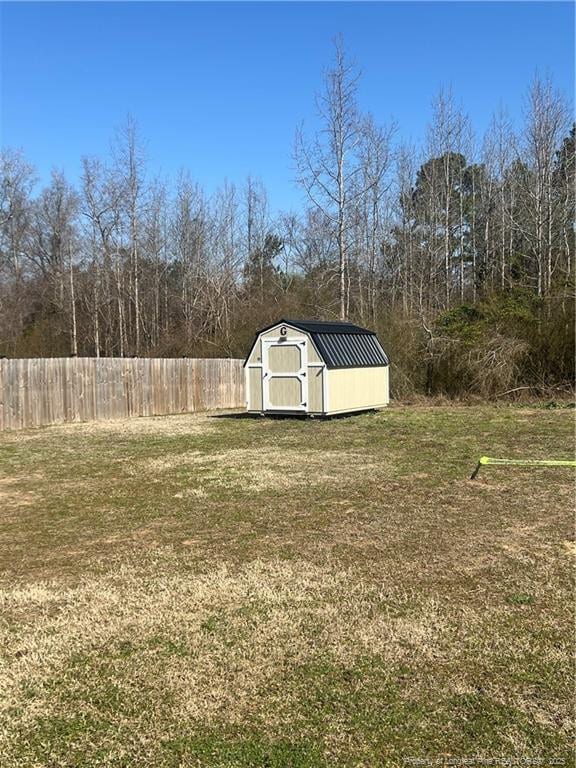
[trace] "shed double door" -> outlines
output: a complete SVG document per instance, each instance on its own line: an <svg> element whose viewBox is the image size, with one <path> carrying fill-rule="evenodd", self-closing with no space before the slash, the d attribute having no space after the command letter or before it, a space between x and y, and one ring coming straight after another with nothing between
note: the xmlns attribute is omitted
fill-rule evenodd
<svg viewBox="0 0 576 768"><path fill-rule="evenodd" d="M263 404L264 410L273 411L308 411L307 343L307 339L303 338L280 340L263 340L262 360L263 392Z"/></svg>

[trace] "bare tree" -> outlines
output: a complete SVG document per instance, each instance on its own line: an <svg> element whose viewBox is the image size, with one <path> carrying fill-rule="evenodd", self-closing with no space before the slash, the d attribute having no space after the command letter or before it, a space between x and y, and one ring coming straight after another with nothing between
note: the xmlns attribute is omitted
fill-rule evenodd
<svg viewBox="0 0 576 768"><path fill-rule="evenodd" d="M524 193L528 202L527 209L521 219L516 222L529 242L536 267L537 294L541 296L549 291L552 283L554 240L554 219L557 205L562 204L553 191L553 173L556 154L562 139L568 129L568 112L563 98L554 89L550 81L535 77L528 92L525 110L525 129L518 159L525 164L527 172L521 176Z"/></svg>
<svg viewBox="0 0 576 768"><path fill-rule="evenodd" d="M394 213L396 224L395 234L398 250L401 255L402 295L402 307L405 315L410 314L414 308L414 294L416 291L418 311L422 314L424 306L425 271L419 257L420 251L417 237L413 193L413 187L416 174L415 163L416 152L413 146L403 145L399 149L396 157L394 191L396 202Z"/></svg>
<svg viewBox="0 0 576 768"><path fill-rule="evenodd" d="M468 118L456 104L451 90L441 89L433 101L433 115L428 130L427 154L437 161L430 161L426 166L429 177L429 202L431 206L431 225L440 236L444 275L444 307L450 307L453 278L454 235L462 225L460 216L461 204L461 178L465 160L463 154L468 126ZM438 239L436 235L431 238L431 258L435 259ZM461 276L462 294L464 273L462 263Z"/></svg>
<svg viewBox="0 0 576 768"><path fill-rule="evenodd" d="M149 203L142 224L142 252L147 268L146 274L147 279L143 287L148 298L142 305L142 328L145 335L145 342L146 348L157 348L162 332L162 321L165 308L163 301L163 287L168 267L167 255L168 249L168 226L167 193L166 187L163 181L157 179L152 184L149 191Z"/></svg>
<svg viewBox="0 0 576 768"><path fill-rule="evenodd" d="M118 353L123 356L127 346L124 318L123 274L121 248L122 190L114 174L96 158L84 158L82 181L82 212L85 223L85 239L88 249L88 257L92 277L90 295L87 301L91 318L93 336L94 354L99 357L102 347L107 355Z"/></svg>
<svg viewBox="0 0 576 768"><path fill-rule="evenodd" d="M23 328L24 274L24 263L30 240L33 207L30 198L35 180L34 170L24 159L21 153L6 149L0 153L0 289L0 325L5 329L6 341L13 345Z"/></svg>
<svg viewBox="0 0 576 768"><path fill-rule="evenodd" d="M130 323L129 331L135 354L139 356L141 345L140 259L139 254L139 231L143 205L144 187L145 155L139 137L136 121L129 115L122 127L118 130L113 148L115 164L114 170L123 193L122 199L123 211L127 233L127 243L124 247L129 255L130 264L129 275L129 311L127 316Z"/></svg>
<svg viewBox="0 0 576 768"><path fill-rule="evenodd" d="M246 266L256 253L258 257L260 300L264 301L264 264L263 259L265 240L270 228L267 193L262 182L249 176L243 189L244 197L243 206L246 219L245 252L244 262Z"/></svg>
<svg viewBox="0 0 576 768"><path fill-rule="evenodd" d="M383 251L383 245L391 228L391 215L389 195L392 184L390 174L392 163L392 138L397 126L392 124L383 128L376 125L372 116L368 115L362 122L358 156L360 164L360 170L356 199L360 228L358 249L361 260L359 278L366 272L368 312L364 312L363 290L359 290L361 307L360 312L362 319L368 319L375 326L377 311L377 289L379 268L378 261Z"/></svg>
<svg viewBox="0 0 576 768"><path fill-rule="evenodd" d="M486 216L483 235L485 263L493 284L503 290L506 283L506 272L509 271L512 255L512 214L514 206L514 185L507 183L507 171L513 157L516 140L507 114L502 107L494 115L484 140L482 152L483 161L487 172L485 178L486 183L483 192L487 208L490 213Z"/></svg>
<svg viewBox="0 0 576 768"><path fill-rule="evenodd" d="M339 314L341 319L347 319L348 238L350 207L356 197L364 192L356 183L361 170L358 153L361 136L361 120L357 105L357 90L360 74L355 65L347 59L342 40L340 36L335 42L335 57L333 65L324 75L324 91L315 99L322 127L312 141L306 141L302 129L297 132L295 150L298 180L311 201L331 221L335 228L338 253L339 295Z"/></svg>
<svg viewBox="0 0 576 768"><path fill-rule="evenodd" d="M77 219L79 204L78 196L61 172L53 171L50 185L42 190L36 204L33 231L33 237L28 255L29 260L42 274L46 284L51 286L53 306L64 316L69 310L70 347L72 355L77 355L77 339L76 304L74 276L74 255L78 247Z"/></svg>

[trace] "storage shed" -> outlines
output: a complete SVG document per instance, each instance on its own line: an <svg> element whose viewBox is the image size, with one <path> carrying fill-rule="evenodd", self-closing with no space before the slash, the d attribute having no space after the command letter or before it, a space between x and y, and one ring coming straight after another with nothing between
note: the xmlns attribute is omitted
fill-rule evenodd
<svg viewBox="0 0 576 768"><path fill-rule="evenodd" d="M328 415L381 408L389 404L389 360L375 333L352 323L290 320L283 319L258 332L245 362L247 410L254 413L270 413Z"/></svg>

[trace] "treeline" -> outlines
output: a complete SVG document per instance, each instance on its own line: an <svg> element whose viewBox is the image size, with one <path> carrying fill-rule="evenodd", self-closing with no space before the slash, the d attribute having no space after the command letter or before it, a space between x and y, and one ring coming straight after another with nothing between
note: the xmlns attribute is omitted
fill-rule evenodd
<svg viewBox="0 0 576 768"><path fill-rule="evenodd" d="M250 177L240 187L227 183L209 197L186 170L172 183L150 177L136 123L130 118L116 135L108 158L83 157L81 179L75 187L57 170L46 188L36 191L35 172L19 151L4 149L0 161L0 354L7 356L214 356L243 356L256 329L280 316L329 319L343 317L378 330L393 361L392 380L396 394L428 393L496 395L525 386L538 391L570 388L574 375L575 134L568 106L550 82L536 78L527 90L522 128L516 132L502 109L495 115L485 136L477 138L465 113L447 90L435 97L424 147L403 144L396 125L381 126L357 107L358 72L337 41L334 61L317 98L320 126L315 136L297 130L293 161L307 201L302 213L271 214L263 183Z"/></svg>

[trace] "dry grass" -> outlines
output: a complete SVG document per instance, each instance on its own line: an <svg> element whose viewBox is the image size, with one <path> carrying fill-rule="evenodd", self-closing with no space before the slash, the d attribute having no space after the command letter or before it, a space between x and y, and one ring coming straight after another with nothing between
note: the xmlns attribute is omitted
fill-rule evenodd
<svg viewBox="0 0 576 768"><path fill-rule="evenodd" d="M6 576L1 583L0 766L19 766L276 766L402 766L408 757L522 757L570 760L572 732L573 486L569 471L486 470L474 483L465 479L487 444L495 455L571 455L573 422L567 412L473 407L402 409L328 422L224 420L207 417L171 417L113 425L79 426L0 436L0 515L4 529L0 550Z"/></svg>
<svg viewBox="0 0 576 768"><path fill-rule="evenodd" d="M375 584L358 582L351 573L327 571L304 562L268 563L257 561L233 571L223 565L208 574L185 578L164 573L168 565L171 573L182 570L182 559L162 551L156 553L163 567L151 563L152 584L138 575L138 562L122 559L114 573L84 582L72 588L29 586L2 591L1 597L4 616L15 616L25 631L27 638L15 637L9 627L1 640L8 656L16 659L1 687L2 711L9 711L23 703L19 698L25 683L31 681L42 691L49 680L64 674L71 655L86 651L87 640L91 648L112 649L119 638L131 636L143 650L132 672L147 689L152 684L160 700L169 684L177 716L216 722L242 723L251 713L261 709L264 723L279 725L280 709L286 709L285 692L275 701L258 701L261 688L272 682L283 664L306 664L320 657L333 663L352 664L367 654L381 654L394 663L421 655L433 659L439 640L447 628L434 601L427 601L407 616L395 617L386 612L393 596ZM182 654L167 660L154 649L157 638L182 642ZM405 593L393 595L394 607L411 602ZM54 700L45 700L39 703L43 713L49 712ZM27 711L28 725L33 726L35 711Z"/></svg>
<svg viewBox="0 0 576 768"><path fill-rule="evenodd" d="M128 471L133 475L150 472L156 475L176 470L188 470L192 480L199 483L201 487L185 490L194 495L205 496L208 487L231 487L237 490L257 492L299 487L308 483L313 479L315 483L328 483L346 485L363 473L378 474L382 479L391 477L392 468L388 463L384 468L380 462L368 460L365 454L346 451L316 451L304 448L267 446L256 449L231 449L208 454L198 450L144 460L130 467Z"/></svg>
<svg viewBox="0 0 576 768"><path fill-rule="evenodd" d="M31 492L20 490L17 486L17 479L10 477L0 478L0 508L4 509L5 513L11 509L16 512L23 507L34 503L38 498Z"/></svg>
<svg viewBox="0 0 576 768"><path fill-rule="evenodd" d="M204 435L216 429L213 418L208 413L197 413L192 419L190 414L141 418L122 419L54 425L49 428L51 434L55 439L64 437L72 441L76 438L83 439L87 437L132 437L136 438L150 436L188 436L194 434ZM3 444L16 444L42 441L47 433L45 428L38 429L18 430L1 433Z"/></svg>

